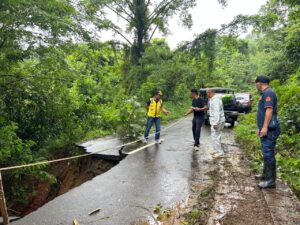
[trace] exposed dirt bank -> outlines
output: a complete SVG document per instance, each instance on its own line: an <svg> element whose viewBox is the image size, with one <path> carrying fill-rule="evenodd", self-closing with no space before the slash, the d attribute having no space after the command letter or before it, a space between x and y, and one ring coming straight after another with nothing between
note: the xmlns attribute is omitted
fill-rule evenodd
<svg viewBox="0 0 300 225"><path fill-rule="evenodd" d="M28 199L29 199L28 204L11 205L10 208L11 213L21 217L26 215L37 209L42 206L46 203L52 200L56 197L65 193L71 189L80 185L100 174L104 173L110 169L118 163L118 162L99 159L94 156L90 156L79 159L67 162L61 162L52 164L47 170L47 172L55 177L57 181L56 183L52 183L48 181L40 181L35 178L31 176L25 177L24 181L28 187L32 187L32 192Z"/></svg>

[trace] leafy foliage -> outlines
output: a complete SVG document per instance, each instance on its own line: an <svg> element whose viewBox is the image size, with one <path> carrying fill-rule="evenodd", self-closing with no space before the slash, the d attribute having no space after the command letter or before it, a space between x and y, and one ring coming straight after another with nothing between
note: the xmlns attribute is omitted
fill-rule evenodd
<svg viewBox="0 0 300 225"><path fill-rule="evenodd" d="M136 139L140 137L144 129L145 119L146 110L142 108L140 103L138 102L136 97L134 97L124 101L124 103L121 108L119 116L120 118L120 124L117 129L117 132L120 137L128 139L128 138L132 139Z"/></svg>

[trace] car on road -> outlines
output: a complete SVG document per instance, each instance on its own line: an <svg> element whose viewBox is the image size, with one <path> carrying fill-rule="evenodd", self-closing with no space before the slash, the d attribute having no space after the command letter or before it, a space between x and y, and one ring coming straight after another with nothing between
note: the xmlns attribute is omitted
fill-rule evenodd
<svg viewBox="0 0 300 225"><path fill-rule="evenodd" d="M214 90L217 96L218 96L222 99L223 103L226 122L230 124L230 127L234 127L235 123L237 120L239 112L239 104L236 100L236 98L234 94L235 93L234 89L229 88L215 87L214 88L210 88ZM208 88L201 88L200 90L200 94L204 99L205 102L208 103L207 90ZM205 113L205 124L209 126L209 114L207 110Z"/></svg>
<svg viewBox="0 0 300 225"><path fill-rule="evenodd" d="M239 112L241 113L246 112L244 113L249 113L252 109L252 101L253 101L251 93L236 93L235 96L237 102L239 102Z"/></svg>

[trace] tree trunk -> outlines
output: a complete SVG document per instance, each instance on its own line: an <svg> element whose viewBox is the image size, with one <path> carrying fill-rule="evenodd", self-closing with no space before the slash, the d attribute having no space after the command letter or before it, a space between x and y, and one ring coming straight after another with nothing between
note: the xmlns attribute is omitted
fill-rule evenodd
<svg viewBox="0 0 300 225"><path fill-rule="evenodd" d="M133 64L137 64L143 53L145 49L145 43L147 36L147 30L146 32L147 24L147 7L145 1L146 0L134 0L134 7L135 11L134 16L134 21L133 25L135 30L135 38L134 43L132 47L132 53L131 55Z"/></svg>

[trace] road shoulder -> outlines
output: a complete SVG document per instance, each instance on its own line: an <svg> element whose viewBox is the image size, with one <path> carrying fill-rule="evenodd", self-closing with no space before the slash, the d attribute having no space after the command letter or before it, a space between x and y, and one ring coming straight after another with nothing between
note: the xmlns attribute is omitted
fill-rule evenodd
<svg viewBox="0 0 300 225"><path fill-rule="evenodd" d="M214 225L218 224L235 225L293 225L300 224L300 205L299 201L286 183L278 180L276 189L263 190L257 189L257 183L250 169L250 163L242 150L235 144L224 144L223 146L227 156L223 159L214 161L212 170L206 172L206 179L198 180L196 176L192 182L191 191L187 206L177 210L171 215L177 217L168 220L165 224L182 224L186 225L199 224L203 224Z"/></svg>

